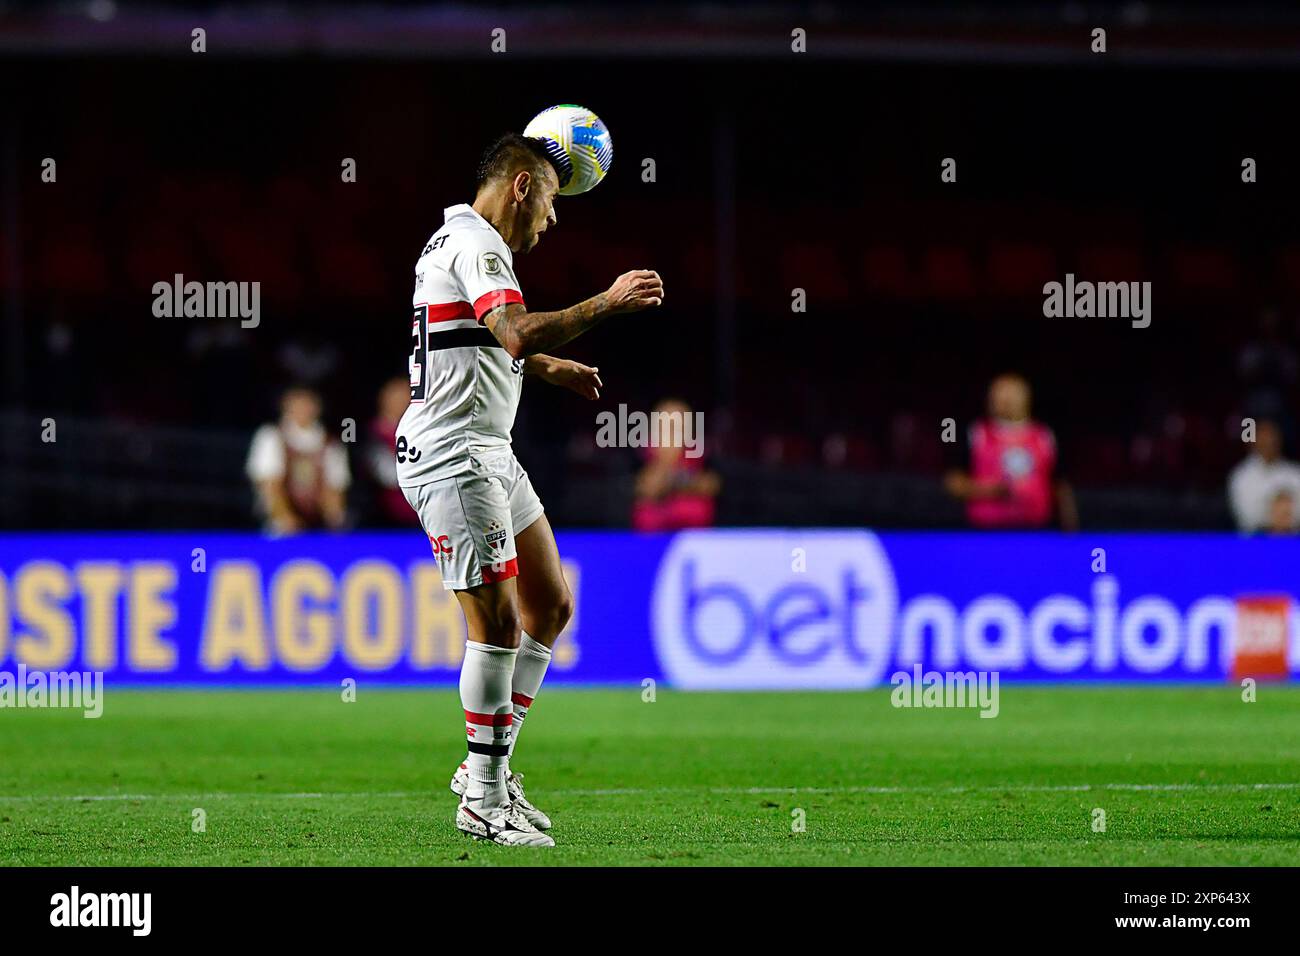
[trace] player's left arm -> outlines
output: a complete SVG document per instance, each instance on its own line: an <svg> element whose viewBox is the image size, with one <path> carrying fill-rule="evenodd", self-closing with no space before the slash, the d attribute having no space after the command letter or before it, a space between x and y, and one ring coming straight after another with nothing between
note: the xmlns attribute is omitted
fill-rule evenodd
<svg viewBox="0 0 1300 956"><path fill-rule="evenodd" d="M542 354L533 354L524 360L524 373L537 376L548 383L565 387L590 400L598 399L603 384L598 374L598 368L589 366L573 361Z"/></svg>

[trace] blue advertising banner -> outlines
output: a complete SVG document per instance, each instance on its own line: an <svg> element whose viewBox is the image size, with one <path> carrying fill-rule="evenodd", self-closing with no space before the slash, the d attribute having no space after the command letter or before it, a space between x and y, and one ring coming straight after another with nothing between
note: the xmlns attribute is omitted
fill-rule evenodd
<svg viewBox="0 0 1300 956"><path fill-rule="evenodd" d="M897 670L997 671L1005 681L1222 681L1230 674L1241 598L1290 598L1279 625L1292 673L1300 660L1300 539L1241 539L1230 535L874 533L862 530L762 530L695 530L668 536L593 531L560 533L559 544L578 610L558 644L548 682L635 683L650 678L684 689L860 688L886 683ZM0 535L0 670L101 672L114 684L288 684L329 682L454 683L463 652L464 623L453 595L442 590L436 563L420 533L319 534L272 541L252 533L188 533Z"/></svg>

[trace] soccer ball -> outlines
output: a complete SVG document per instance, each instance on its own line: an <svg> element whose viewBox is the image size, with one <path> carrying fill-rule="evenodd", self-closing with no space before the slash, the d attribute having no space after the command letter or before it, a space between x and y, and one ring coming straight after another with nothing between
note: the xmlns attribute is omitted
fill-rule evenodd
<svg viewBox="0 0 1300 956"><path fill-rule="evenodd" d="M602 180L612 164L612 143L609 132L602 120L591 111L573 104L562 104L543 111L533 118L525 129L523 135L542 139L560 175L559 195L570 196L587 192Z"/></svg>

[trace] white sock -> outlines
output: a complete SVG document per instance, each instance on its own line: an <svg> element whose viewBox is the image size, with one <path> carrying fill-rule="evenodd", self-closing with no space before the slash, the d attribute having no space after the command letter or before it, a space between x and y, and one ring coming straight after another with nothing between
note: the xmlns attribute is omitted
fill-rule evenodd
<svg viewBox="0 0 1300 956"><path fill-rule="evenodd" d="M552 656L552 650L524 633L513 670L511 701L513 706L512 731L508 751L512 755L525 718L531 705L539 690Z"/></svg>
<svg viewBox="0 0 1300 956"><path fill-rule="evenodd" d="M466 798L490 809L504 807L508 802L505 785L511 736L511 683L517 649L499 647L467 640L460 678L460 695L465 714L468 746L467 767L469 778Z"/></svg>

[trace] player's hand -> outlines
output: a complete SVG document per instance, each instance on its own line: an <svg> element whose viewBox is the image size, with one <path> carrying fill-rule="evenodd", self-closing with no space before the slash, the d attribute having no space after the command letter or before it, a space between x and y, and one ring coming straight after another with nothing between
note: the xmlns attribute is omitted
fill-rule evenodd
<svg viewBox="0 0 1300 956"><path fill-rule="evenodd" d="M983 499L1004 500L1011 497L1013 490L1011 484L1003 478L972 481L971 486L972 497Z"/></svg>
<svg viewBox="0 0 1300 956"><path fill-rule="evenodd" d="M663 301L664 293L663 282L657 272L650 270L633 270L618 277L606 293L608 311L612 314L637 311L661 305Z"/></svg>
<svg viewBox="0 0 1300 956"><path fill-rule="evenodd" d="M542 375L546 381L569 389L589 400L595 400L599 398L603 384L598 374L598 369L570 360L555 359Z"/></svg>

